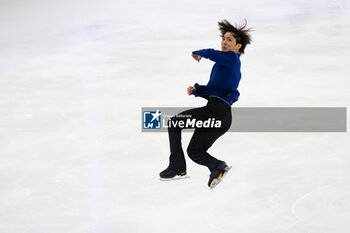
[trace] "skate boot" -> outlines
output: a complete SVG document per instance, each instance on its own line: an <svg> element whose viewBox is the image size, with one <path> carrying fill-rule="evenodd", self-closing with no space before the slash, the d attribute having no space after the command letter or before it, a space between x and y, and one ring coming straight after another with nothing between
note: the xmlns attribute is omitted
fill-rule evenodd
<svg viewBox="0 0 350 233"><path fill-rule="evenodd" d="M178 179L189 178L186 175L186 171L181 172L177 172L173 170L168 167L169 168L167 168L161 172L160 173L160 179L163 180L174 180Z"/></svg>
<svg viewBox="0 0 350 233"><path fill-rule="evenodd" d="M231 165L230 167L224 162L220 164L219 164L218 168L212 171L211 172L209 179L208 185L210 189L212 189L216 187L222 180L224 177L229 171L232 167Z"/></svg>

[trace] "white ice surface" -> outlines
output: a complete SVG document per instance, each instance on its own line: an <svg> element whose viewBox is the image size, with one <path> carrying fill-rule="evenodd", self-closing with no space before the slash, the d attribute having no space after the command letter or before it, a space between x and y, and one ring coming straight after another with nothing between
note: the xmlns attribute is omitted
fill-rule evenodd
<svg viewBox="0 0 350 233"><path fill-rule="evenodd" d="M346 0L241 1L233 0L218 1L104 0L61 0L0 0L0 233L7 233L187 233L348 233L350 229L350 166L349 133L227 133L214 144L209 152L233 166L231 172L215 190L210 191L207 186L209 171L187 159L189 179L172 182L159 182L158 173L167 166L169 151L167 133L141 133L141 107L198 106L205 104L205 100L186 96L186 87L196 82L206 84L213 63L203 59L199 64L190 57L191 51L202 48L221 48L217 21L224 19L240 23L246 17L249 26L254 27L253 42L242 56L242 79L239 89L242 97L233 107L350 107L350 44L350 3ZM185 149L192 134L184 133L183 144Z"/></svg>

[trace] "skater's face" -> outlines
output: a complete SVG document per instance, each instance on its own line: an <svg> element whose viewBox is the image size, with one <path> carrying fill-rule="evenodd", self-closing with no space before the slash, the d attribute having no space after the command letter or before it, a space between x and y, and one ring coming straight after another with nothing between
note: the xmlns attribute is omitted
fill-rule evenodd
<svg viewBox="0 0 350 233"><path fill-rule="evenodd" d="M221 48L223 52L232 51L238 53L242 45L238 43L237 45L237 42L232 32L226 32L222 38L221 44Z"/></svg>

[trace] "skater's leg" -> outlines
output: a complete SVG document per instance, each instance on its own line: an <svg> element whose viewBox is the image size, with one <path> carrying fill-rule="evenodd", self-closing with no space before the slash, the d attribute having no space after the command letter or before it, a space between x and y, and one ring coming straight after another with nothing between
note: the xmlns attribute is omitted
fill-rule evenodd
<svg viewBox="0 0 350 233"><path fill-rule="evenodd" d="M182 172L186 171L186 164L184 154L182 147L181 138L181 129L168 129L169 140L170 150L169 164L169 168L177 172Z"/></svg>
<svg viewBox="0 0 350 233"><path fill-rule="evenodd" d="M169 164L169 168L174 171L177 172L182 172L186 171L186 163L183 150L182 147L181 136L181 132L182 128L178 127L169 127L168 130L170 150ZM173 123L172 125L178 125L177 122L180 121L185 120L189 118L191 119L194 118L199 119L203 114L204 109L203 107L201 108L196 108L187 110L178 114L170 119Z"/></svg>
<svg viewBox="0 0 350 233"><path fill-rule="evenodd" d="M206 114L203 118L214 118L221 121L221 128L203 129L196 129L192 137L188 147L187 152L190 158L197 163L208 167L210 171L218 168L218 167L223 161L217 159L210 155L207 151L218 138L228 131L231 125L232 117L231 112L231 108L224 103L220 100L214 98L209 100L206 107Z"/></svg>

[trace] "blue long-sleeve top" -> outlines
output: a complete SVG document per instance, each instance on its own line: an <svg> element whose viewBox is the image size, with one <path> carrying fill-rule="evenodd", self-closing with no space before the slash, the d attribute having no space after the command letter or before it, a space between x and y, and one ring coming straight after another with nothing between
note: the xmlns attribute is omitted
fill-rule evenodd
<svg viewBox="0 0 350 233"><path fill-rule="evenodd" d="M211 72L210 79L207 85L200 85L197 83L193 86L197 89L193 93L194 96L202 97L207 99L211 96L216 96L221 98L231 105L238 100L240 94L237 89L241 78L241 74L240 69L241 65L240 58L240 54L236 53L232 51L225 52L212 49L203 49L201 50L193 51L192 53L211 60L215 62Z"/></svg>

